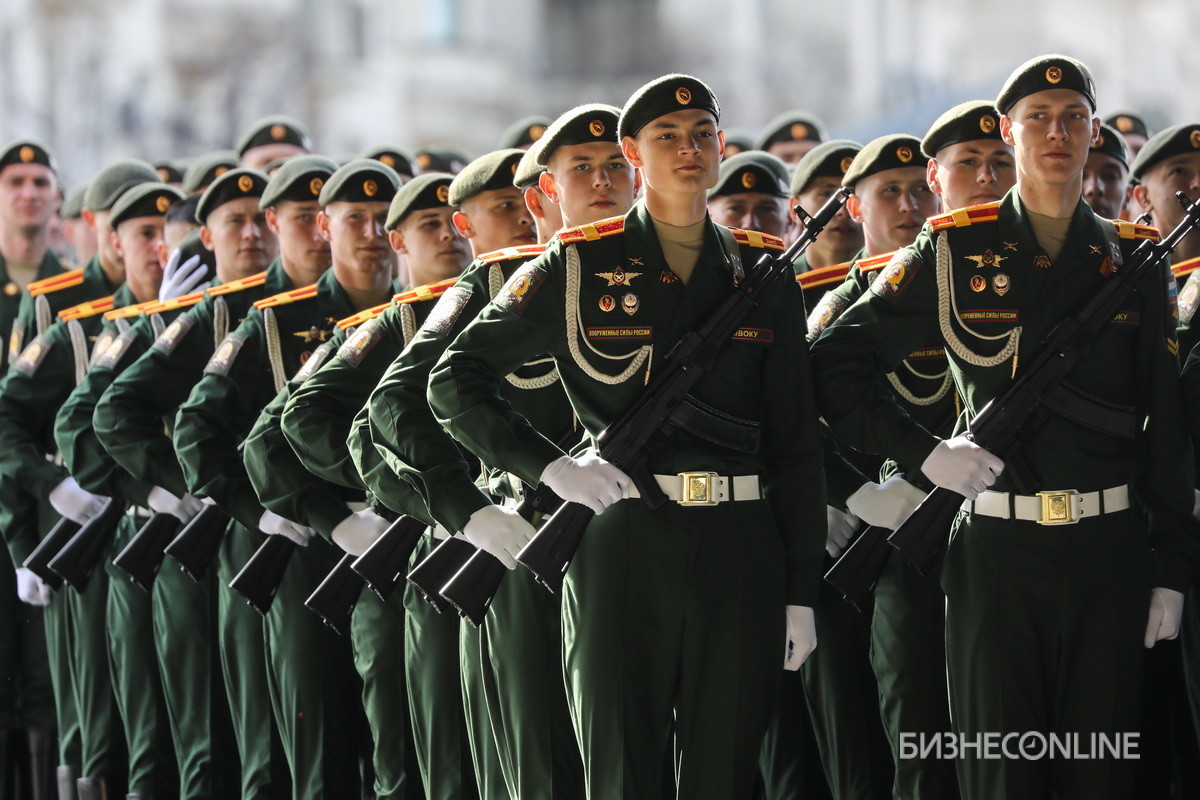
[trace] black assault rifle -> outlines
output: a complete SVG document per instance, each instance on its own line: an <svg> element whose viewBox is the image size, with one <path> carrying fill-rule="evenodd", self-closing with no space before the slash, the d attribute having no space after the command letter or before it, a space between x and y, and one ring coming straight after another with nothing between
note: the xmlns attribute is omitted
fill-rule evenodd
<svg viewBox="0 0 1200 800"><path fill-rule="evenodd" d="M197 582L202 578L216 554L231 518L213 503L205 503L202 508L183 528L179 533L166 547L164 552L177 561L182 571Z"/></svg>
<svg viewBox="0 0 1200 800"><path fill-rule="evenodd" d="M48 563L49 569L56 573L69 585L78 592L84 591L95 568L102 558L105 550L111 541L125 509L124 504L115 498L108 498L98 513L89 519Z"/></svg>
<svg viewBox="0 0 1200 800"><path fill-rule="evenodd" d="M113 564L124 572L134 584L146 591L150 591L164 557L164 549L176 535L182 524L174 514L166 513L155 513L141 528L114 559Z"/></svg>

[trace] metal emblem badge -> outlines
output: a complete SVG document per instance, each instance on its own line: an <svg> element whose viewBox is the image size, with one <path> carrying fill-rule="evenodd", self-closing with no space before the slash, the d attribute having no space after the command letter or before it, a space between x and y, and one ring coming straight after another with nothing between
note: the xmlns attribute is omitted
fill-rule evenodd
<svg viewBox="0 0 1200 800"><path fill-rule="evenodd" d="M622 298L621 305L626 314L633 315L637 311L640 305L640 300L634 293L626 293Z"/></svg>
<svg viewBox="0 0 1200 800"><path fill-rule="evenodd" d="M1035 257L1034 262L1035 266L1042 269L1048 269L1053 265L1050 259L1046 254L1042 254Z"/></svg>
<svg viewBox="0 0 1200 800"><path fill-rule="evenodd" d="M1062 69L1056 66L1051 66L1046 71L1045 76L1047 81L1052 84L1057 84L1062 80L1063 76Z"/></svg>
<svg viewBox="0 0 1200 800"><path fill-rule="evenodd" d="M627 272L619 266L611 272L607 272L595 273L596 277L602 278L607 281L607 286L622 286L629 285L634 278L638 277L643 273L637 272Z"/></svg>
<svg viewBox="0 0 1200 800"><path fill-rule="evenodd" d="M675 92L675 97L678 103L682 105L686 105L691 102L692 97L689 89L681 85Z"/></svg>
<svg viewBox="0 0 1200 800"><path fill-rule="evenodd" d="M998 267L1002 261L1006 260L1007 257L997 255L990 248L982 254L978 255L967 256L965 257L976 262L978 268L989 267Z"/></svg>
<svg viewBox="0 0 1200 800"><path fill-rule="evenodd" d="M3 288L3 293L7 296L11 297L19 295L21 291L19 285L14 282L7 282Z"/></svg>
<svg viewBox="0 0 1200 800"><path fill-rule="evenodd" d="M602 312L612 312L616 307L616 299L611 295L603 295L599 301L599 307Z"/></svg>
<svg viewBox="0 0 1200 800"><path fill-rule="evenodd" d="M978 292L982 292L987 286L987 280L981 275L973 275L970 280L970 286L973 291Z"/></svg>
<svg viewBox="0 0 1200 800"><path fill-rule="evenodd" d="M1008 292L1011 286L1011 282L1009 276L1004 273L998 273L994 276L992 284L993 288L998 295L1002 296Z"/></svg>

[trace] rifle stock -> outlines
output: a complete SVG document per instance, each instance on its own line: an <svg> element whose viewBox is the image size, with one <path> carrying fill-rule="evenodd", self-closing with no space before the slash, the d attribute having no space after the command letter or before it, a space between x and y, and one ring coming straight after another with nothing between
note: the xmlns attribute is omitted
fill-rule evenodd
<svg viewBox="0 0 1200 800"><path fill-rule="evenodd" d="M344 636L348 633L353 610L359 599L363 585L363 578L351 568L356 556L345 554L306 600L304 604L309 610L317 614L323 622L339 634Z"/></svg>
<svg viewBox="0 0 1200 800"><path fill-rule="evenodd" d="M124 571L133 583L146 591L150 591L164 556L163 550L166 545L177 532L181 524L179 519L172 514L162 513L155 513L140 529L113 561L113 565Z"/></svg>
<svg viewBox="0 0 1200 800"><path fill-rule="evenodd" d="M214 504L205 503L201 509L165 548L165 553L177 561L182 571L196 581L201 581L217 552L228 525L230 518Z"/></svg>
<svg viewBox="0 0 1200 800"><path fill-rule="evenodd" d="M407 575L407 580L422 593L423 598L428 602L440 613L449 606L440 594L440 590L465 564L477 549L464 539L451 537L443 541Z"/></svg>
<svg viewBox="0 0 1200 800"><path fill-rule="evenodd" d="M229 584L229 588L240 594L252 608L264 617L271 607L291 557L298 545L281 535L268 535L264 541Z"/></svg>
<svg viewBox="0 0 1200 800"><path fill-rule="evenodd" d="M71 539L48 563L48 567L59 575L69 585L78 592L84 591L96 566L102 558L106 548L112 539L119 522L124 513L124 505L115 498L109 498L98 513L88 520Z"/></svg>
<svg viewBox="0 0 1200 800"><path fill-rule="evenodd" d="M844 599L858 611L865 614L871 607L871 594L885 566L892 550L888 545L887 539L890 532L886 529L868 525L863 527L855 539L827 571L823 579L840 593Z"/></svg>
<svg viewBox="0 0 1200 800"><path fill-rule="evenodd" d="M63 584L63 578L49 568L49 562L75 535L82 528L79 524L66 517L61 517L21 565L32 572L53 589L59 589Z"/></svg>
<svg viewBox="0 0 1200 800"><path fill-rule="evenodd" d="M404 575L413 551L418 543L426 528L424 523L410 515L402 515L359 557L350 566L365 581L367 586L383 601L387 601Z"/></svg>

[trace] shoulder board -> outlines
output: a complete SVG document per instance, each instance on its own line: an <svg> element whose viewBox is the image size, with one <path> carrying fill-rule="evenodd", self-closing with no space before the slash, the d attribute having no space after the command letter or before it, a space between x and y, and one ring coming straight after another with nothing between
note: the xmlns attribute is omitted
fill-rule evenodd
<svg viewBox="0 0 1200 800"><path fill-rule="evenodd" d="M90 301L59 311L58 316L65 321L82 319L106 312L112 309L114 305L113 296Z"/></svg>
<svg viewBox="0 0 1200 800"><path fill-rule="evenodd" d="M966 227L977 223L994 221L998 219L1000 201L993 202L957 209L930 217L928 221L934 232L957 227Z"/></svg>
<svg viewBox="0 0 1200 800"><path fill-rule="evenodd" d="M540 255L546 250L546 245L538 244L505 248L480 255L477 260L488 264L511 260L530 258Z"/></svg>
<svg viewBox="0 0 1200 800"><path fill-rule="evenodd" d="M731 228L735 240L740 244L756 247L781 251L785 249L783 240L776 236L757 231Z"/></svg>
<svg viewBox="0 0 1200 800"><path fill-rule="evenodd" d="M29 283L27 289L30 295L35 297L82 284L84 280L84 270L80 268Z"/></svg>
<svg viewBox="0 0 1200 800"><path fill-rule="evenodd" d="M204 289L190 294L180 296L167 301L160 302L152 305L144 311L147 314L156 314L171 310L190 307L199 303L204 297L206 293Z"/></svg>
<svg viewBox="0 0 1200 800"><path fill-rule="evenodd" d="M379 316L387 309L393 305L392 301L364 310L335 323L340 330L346 330L352 327L356 327Z"/></svg>
<svg viewBox="0 0 1200 800"><path fill-rule="evenodd" d="M896 251L893 251L876 256L862 259L854 262L860 273L868 273L879 269L887 265Z"/></svg>
<svg viewBox="0 0 1200 800"><path fill-rule="evenodd" d="M1158 229L1152 226L1142 225L1122 220L1111 220L1112 224L1116 227L1119 237L1123 239L1151 240L1155 241L1159 240L1160 236Z"/></svg>
<svg viewBox="0 0 1200 800"><path fill-rule="evenodd" d="M266 271L241 279L218 285L207 289L208 294L212 296L218 296L227 294L262 285L266 280Z"/></svg>
<svg viewBox="0 0 1200 800"><path fill-rule="evenodd" d="M458 281L457 277L417 287L395 294L392 299L392 303L398 305L439 298Z"/></svg>
<svg viewBox="0 0 1200 800"><path fill-rule="evenodd" d="M161 303L156 299L105 312L104 319L110 321L118 319L136 317Z"/></svg>
<svg viewBox="0 0 1200 800"><path fill-rule="evenodd" d="M796 276L797 281L802 289L806 290L829 284L842 282L849 272L853 262L846 262L839 264L831 265L826 267L807 271Z"/></svg>
<svg viewBox="0 0 1200 800"><path fill-rule="evenodd" d="M625 221L624 217L620 216L577 227L560 230L555 236L562 242L567 244L585 241L592 241L605 237L619 234L623 232Z"/></svg>
<svg viewBox="0 0 1200 800"><path fill-rule="evenodd" d="M1200 267L1200 257L1197 257L1172 265L1171 270L1174 276L1178 278L1186 277Z"/></svg>
<svg viewBox="0 0 1200 800"><path fill-rule="evenodd" d="M261 310L266 308L286 305L291 303L316 297L318 293L317 283L278 294L256 301L254 307Z"/></svg>

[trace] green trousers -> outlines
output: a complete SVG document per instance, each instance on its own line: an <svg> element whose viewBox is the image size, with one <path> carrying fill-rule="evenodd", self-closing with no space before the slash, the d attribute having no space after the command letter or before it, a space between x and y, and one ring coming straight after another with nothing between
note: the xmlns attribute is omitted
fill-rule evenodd
<svg viewBox="0 0 1200 800"><path fill-rule="evenodd" d="M463 620L459 629L460 676L467 734L476 781L482 797L486 800L509 800L509 795L500 762L500 758L488 711L484 674L486 657L480 631Z"/></svg>
<svg viewBox="0 0 1200 800"><path fill-rule="evenodd" d="M17 596L15 572L8 549L0 547L0 651L0 729L34 728L51 729L56 725L54 695L48 658L44 616L47 612L42 608L22 603Z"/></svg>
<svg viewBox="0 0 1200 800"><path fill-rule="evenodd" d="M1200 605L1200 579L1194 579L1190 588L1186 594L1180 636L1180 644L1188 700L1196 740L1200 741Z"/></svg>
<svg viewBox="0 0 1200 800"><path fill-rule="evenodd" d="M55 591L49 604L42 613L48 668L53 692L54 710L58 731L59 764L81 767L83 760L83 733L75 697L74 671L75 667L75 645L73 615L74 610L73 591L65 586ZM44 498L38 506L38 524L43 537L60 517Z"/></svg>
<svg viewBox="0 0 1200 800"><path fill-rule="evenodd" d="M588 796L593 800L660 797L663 790L663 755L669 750L673 723L679 798L746 798L753 789L760 747L783 664L785 631L784 546L765 501L729 503L709 508L686 508L670 505L653 512L639 501L627 500L615 504L591 522L567 574L562 601L562 623L568 696L573 724L582 753Z"/></svg>
<svg viewBox="0 0 1200 800"><path fill-rule="evenodd" d="M762 784L762 796L767 800L829 800L831 796L825 777L804 692L803 671L783 672L776 697L772 704L771 719L764 738L759 760L759 767Z"/></svg>

